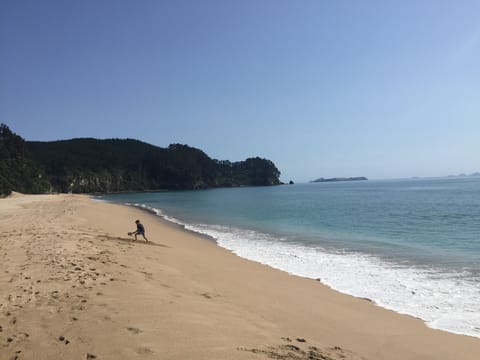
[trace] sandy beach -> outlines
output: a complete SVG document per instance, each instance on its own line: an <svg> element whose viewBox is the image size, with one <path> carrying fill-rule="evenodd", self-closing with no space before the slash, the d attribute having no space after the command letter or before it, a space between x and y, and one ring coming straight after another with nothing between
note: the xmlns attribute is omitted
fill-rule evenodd
<svg viewBox="0 0 480 360"><path fill-rule="evenodd" d="M139 209L96 201L81 195L14 195L0 200L0 253L2 257L0 272L0 359L315 359L403 359L480 359L480 339L430 329L422 321L377 307L370 301L341 294L313 280L298 277L241 258L217 246L213 241L183 230ZM146 244L140 239L135 243L127 233L135 230L135 219L140 219L145 226L151 244Z"/></svg>

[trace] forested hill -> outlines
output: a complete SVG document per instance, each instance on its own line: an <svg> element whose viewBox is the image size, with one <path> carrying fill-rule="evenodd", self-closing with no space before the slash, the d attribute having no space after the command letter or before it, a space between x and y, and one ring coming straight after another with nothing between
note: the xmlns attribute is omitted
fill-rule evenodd
<svg viewBox="0 0 480 360"><path fill-rule="evenodd" d="M22 158L28 161L36 179L42 179L41 185L34 187L19 186L18 181L11 178L9 166L4 161L10 161L7 155L0 159L0 181L5 180L4 190L0 186L0 193L7 193L11 190L26 192L45 192L49 191L82 193L130 191L142 191L168 189L195 189L221 187L279 185L280 172L270 160L257 157L238 162L222 161L212 159L201 150L185 145L173 144L166 148L160 148L134 139L114 139L102 140L86 138L47 142L25 141L8 130L7 136L0 136L0 149L5 148L8 142L6 138L14 136L23 144Z"/></svg>
<svg viewBox="0 0 480 360"><path fill-rule="evenodd" d="M27 193L41 193L50 190L50 183L40 168L32 159L28 150L27 145L21 137L15 134L4 124L0 124L0 195L8 194L12 191Z"/></svg>

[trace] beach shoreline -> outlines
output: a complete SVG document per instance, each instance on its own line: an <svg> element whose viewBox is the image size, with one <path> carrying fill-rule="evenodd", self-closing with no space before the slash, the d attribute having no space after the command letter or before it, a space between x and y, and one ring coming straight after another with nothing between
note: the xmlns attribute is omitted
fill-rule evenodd
<svg viewBox="0 0 480 360"><path fill-rule="evenodd" d="M100 201L81 195L17 195L0 200L0 251L4 258L0 279L0 359L25 358L171 359L189 358L202 359L322 359L417 359L476 359L480 351L480 339L429 329L421 320L378 307L372 302L339 293L317 281L293 275L242 258L200 235L139 208ZM140 240L134 243L126 233L134 229L134 222L138 217L145 226L152 245L146 245Z"/></svg>

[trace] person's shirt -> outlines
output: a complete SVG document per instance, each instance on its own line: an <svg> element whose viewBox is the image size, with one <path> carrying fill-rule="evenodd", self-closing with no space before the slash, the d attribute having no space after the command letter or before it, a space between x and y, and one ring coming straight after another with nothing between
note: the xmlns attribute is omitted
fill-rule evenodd
<svg viewBox="0 0 480 360"><path fill-rule="evenodd" d="M137 226L137 232L140 233L144 233L145 231L144 226L140 223L138 223Z"/></svg>

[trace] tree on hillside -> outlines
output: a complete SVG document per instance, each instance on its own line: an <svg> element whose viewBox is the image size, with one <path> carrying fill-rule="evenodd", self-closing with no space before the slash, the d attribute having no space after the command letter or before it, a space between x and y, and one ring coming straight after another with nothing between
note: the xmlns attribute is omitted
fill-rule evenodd
<svg viewBox="0 0 480 360"><path fill-rule="evenodd" d="M14 191L29 193L42 193L48 191L50 186L48 181L31 158L25 141L19 136L14 133L4 124L0 124L0 195L7 195Z"/></svg>

